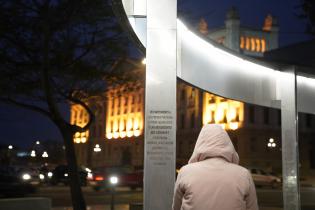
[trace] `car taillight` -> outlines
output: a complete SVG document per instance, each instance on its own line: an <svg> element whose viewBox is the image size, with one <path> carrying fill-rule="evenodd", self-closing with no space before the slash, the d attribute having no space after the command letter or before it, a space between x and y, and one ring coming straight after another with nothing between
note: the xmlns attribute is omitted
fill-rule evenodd
<svg viewBox="0 0 315 210"><path fill-rule="evenodd" d="M104 179L104 177L102 176L95 176L95 180L98 181L103 181Z"/></svg>

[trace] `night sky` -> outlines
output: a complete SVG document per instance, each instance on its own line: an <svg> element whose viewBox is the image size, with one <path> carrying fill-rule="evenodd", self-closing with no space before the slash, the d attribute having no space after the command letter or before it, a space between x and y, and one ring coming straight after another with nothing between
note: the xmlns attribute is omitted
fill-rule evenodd
<svg viewBox="0 0 315 210"><path fill-rule="evenodd" d="M293 43L302 41L311 38L304 33L306 25L306 20L299 19L296 14L302 11L297 8L300 2L299 0L180 0L178 4L180 8L184 8L185 11L189 11L195 19L195 24L200 18L204 17L208 23L209 29L217 27L223 26L226 12L231 6L235 6L239 10L241 25L261 28L265 17L267 14L271 14L277 17L280 28L280 46L284 46ZM54 125L45 117L33 112L12 107L6 105L0 104L0 121L1 135L0 143L5 145L12 144L24 148L28 148L35 140L54 140L61 141L61 137ZM69 120L69 113L66 106L63 109L65 118Z"/></svg>

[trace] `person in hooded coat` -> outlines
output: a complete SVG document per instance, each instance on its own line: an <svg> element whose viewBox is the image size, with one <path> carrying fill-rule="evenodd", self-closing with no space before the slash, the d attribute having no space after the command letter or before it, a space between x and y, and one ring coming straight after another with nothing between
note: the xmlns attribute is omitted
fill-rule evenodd
<svg viewBox="0 0 315 210"><path fill-rule="evenodd" d="M258 210L255 187L251 175L248 170L238 165L239 161L238 155L227 133L220 125L208 124L203 127L198 138L192 155L187 165L180 169L175 186L173 202L173 210Z"/></svg>

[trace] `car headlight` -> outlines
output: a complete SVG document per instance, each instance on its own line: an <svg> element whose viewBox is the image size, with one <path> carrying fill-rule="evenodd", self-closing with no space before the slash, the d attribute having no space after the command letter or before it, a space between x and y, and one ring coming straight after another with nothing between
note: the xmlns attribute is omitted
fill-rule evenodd
<svg viewBox="0 0 315 210"><path fill-rule="evenodd" d="M50 179L53 175L53 173L52 172L48 172L47 175Z"/></svg>
<svg viewBox="0 0 315 210"><path fill-rule="evenodd" d="M45 178L46 177L42 174L39 174L39 179L44 180Z"/></svg>
<svg viewBox="0 0 315 210"><path fill-rule="evenodd" d="M26 173L22 175L22 179L25 180L30 180L31 178L31 176L27 173Z"/></svg>
<svg viewBox="0 0 315 210"><path fill-rule="evenodd" d="M64 176L67 177L68 177L68 173L65 173Z"/></svg>

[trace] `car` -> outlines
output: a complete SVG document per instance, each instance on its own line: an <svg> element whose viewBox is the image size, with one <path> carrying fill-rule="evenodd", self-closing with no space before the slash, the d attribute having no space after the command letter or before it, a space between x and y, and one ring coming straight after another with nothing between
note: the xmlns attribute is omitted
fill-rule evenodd
<svg viewBox="0 0 315 210"><path fill-rule="evenodd" d="M30 175L25 175L24 173L21 177L21 175L16 169L16 168L8 166L1 166L0 169L0 196L5 197L22 197L28 194L33 193L35 192L37 188L29 182L29 179L25 179L26 177L30 178Z"/></svg>
<svg viewBox="0 0 315 210"><path fill-rule="evenodd" d="M59 165L49 174L47 173L48 176L50 176L50 180L49 181L51 185L56 185L60 184L69 185L69 173L68 166L64 165ZM82 167L78 167L79 178L81 186L86 186L87 182L87 178L88 172L84 169Z"/></svg>
<svg viewBox="0 0 315 210"><path fill-rule="evenodd" d="M257 187L268 186L272 188L277 188L281 186L281 178L273 174L265 172L264 170L255 168L254 168L249 169L249 170L252 176L254 182Z"/></svg>
<svg viewBox="0 0 315 210"><path fill-rule="evenodd" d="M133 190L137 188L142 188L143 186L143 170L134 170L130 168L118 167L106 167L104 168L100 168L93 170L93 176L89 181L89 185L96 191L98 191L102 189L109 190L111 186L110 179L112 178L116 179L117 177L117 182L116 186L121 187L128 187Z"/></svg>

